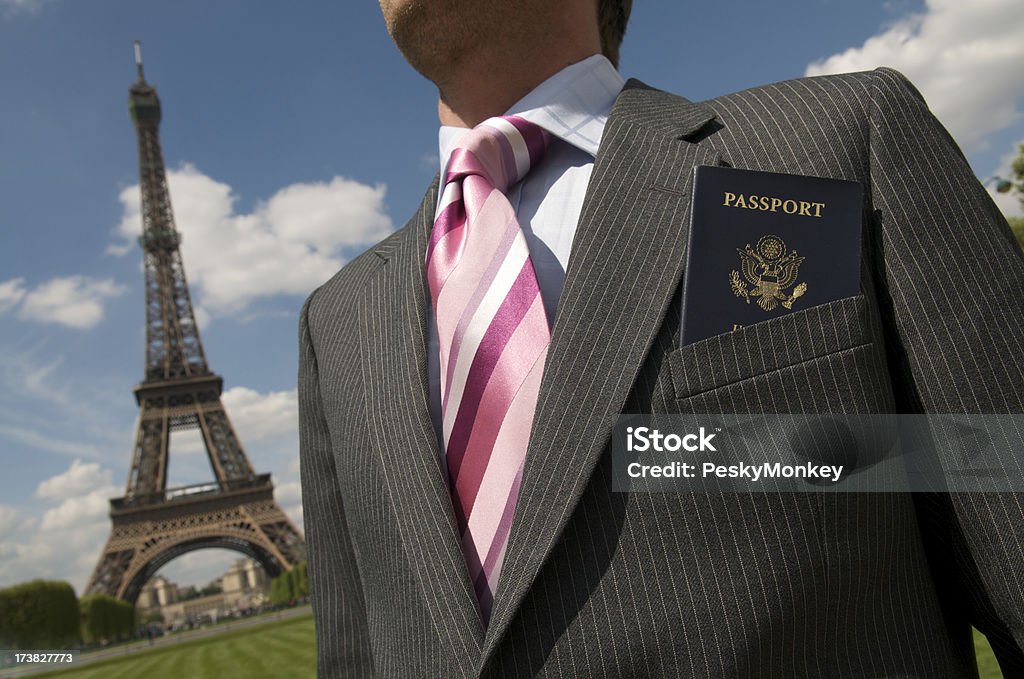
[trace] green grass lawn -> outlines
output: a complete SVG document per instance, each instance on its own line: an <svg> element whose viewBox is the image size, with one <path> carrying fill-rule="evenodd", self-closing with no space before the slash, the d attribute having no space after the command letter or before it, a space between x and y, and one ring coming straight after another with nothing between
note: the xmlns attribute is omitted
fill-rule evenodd
<svg viewBox="0 0 1024 679"><path fill-rule="evenodd" d="M315 678L315 661L314 624L311 615L294 619L269 623L254 628L227 632L208 638L174 644L164 648L142 651L127 657L98 662L81 668L51 673L45 676L79 679L126 679L140 677L147 679L223 679L260 677ZM1002 674L985 638L975 630L975 643L981 679L1002 679Z"/></svg>
<svg viewBox="0 0 1024 679"><path fill-rule="evenodd" d="M298 679L315 677L315 643L313 616L304 616L299 618L265 624L254 628L225 632L209 638L171 644L166 647L142 651L126 657L102 661L75 669L51 673L44 676L79 679L126 679L140 677L147 679L240 679L285 677Z"/></svg>

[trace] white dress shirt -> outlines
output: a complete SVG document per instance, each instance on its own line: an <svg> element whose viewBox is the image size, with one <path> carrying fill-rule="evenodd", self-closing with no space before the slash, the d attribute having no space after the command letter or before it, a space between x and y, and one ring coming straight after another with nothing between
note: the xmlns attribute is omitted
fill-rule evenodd
<svg viewBox="0 0 1024 679"><path fill-rule="evenodd" d="M541 163L507 193L525 236L550 327L553 323L564 281L565 271L594 162L609 112L625 82L612 64L599 53L563 69L542 83L509 109L504 115L517 115L546 129L553 137ZM441 431L440 385L438 343L432 307L429 297L426 301L429 334L427 352L431 415L437 432ZM441 126L439 133L440 168L443 179L452 152L468 128Z"/></svg>

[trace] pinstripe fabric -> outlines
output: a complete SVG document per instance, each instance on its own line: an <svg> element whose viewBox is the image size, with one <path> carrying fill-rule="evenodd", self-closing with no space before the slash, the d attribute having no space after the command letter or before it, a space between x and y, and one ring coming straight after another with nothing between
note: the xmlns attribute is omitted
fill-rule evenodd
<svg viewBox="0 0 1024 679"><path fill-rule="evenodd" d="M1024 262L1003 220L949 138L902 75L885 70L779 83L696 104L631 81L612 110L589 186L555 323L517 509L491 623L485 633L476 617L426 404L423 260L436 186L411 224L353 262L312 296L303 312L300 388L303 498L318 638L318 667L323 677L974 677L969 622L988 634L1008 676L1024 674L1024 498L1010 494L914 496L613 494L607 436L618 412L1023 412L1024 310L1015 291L1024 288ZM691 167L703 163L858 180L866 185L863 294L679 349L679 306Z"/></svg>

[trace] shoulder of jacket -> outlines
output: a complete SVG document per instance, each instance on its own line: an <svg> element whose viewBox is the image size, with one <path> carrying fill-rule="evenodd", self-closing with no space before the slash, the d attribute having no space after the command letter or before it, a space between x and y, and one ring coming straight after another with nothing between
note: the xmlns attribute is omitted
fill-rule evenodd
<svg viewBox="0 0 1024 679"><path fill-rule="evenodd" d="M759 101L784 103L791 108L808 107L826 100L830 107L840 110L850 109L863 111L869 107L872 101L889 96L902 97L911 96L921 100L921 95L906 76L893 68L881 67L873 70L823 75L813 75L770 83L722 95L704 102L715 109L716 104L726 107L749 101Z"/></svg>
<svg viewBox="0 0 1024 679"><path fill-rule="evenodd" d="M349 311L354 311L355 304L361 296L361 291L366 284L384 264L385 260L378 255L380 251L393 248L405 229L399 229L366 250L347 263L328 280L313 291L305 301L302 312L311 326L317 325L316 320L325 313L332 316L345 315Z"/></svg>

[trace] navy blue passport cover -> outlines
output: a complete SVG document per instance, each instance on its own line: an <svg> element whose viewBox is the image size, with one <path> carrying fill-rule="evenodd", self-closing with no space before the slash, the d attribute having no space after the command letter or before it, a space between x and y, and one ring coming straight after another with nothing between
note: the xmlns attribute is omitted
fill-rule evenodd
<svg viewBox="0 0 1024 679"><path fill-rule="evenodd" d="M753 171L701 165L694 170L693 196L682 301L681 346L780 316L857 294L860 286L863 187L859 182Z"/></svg>

